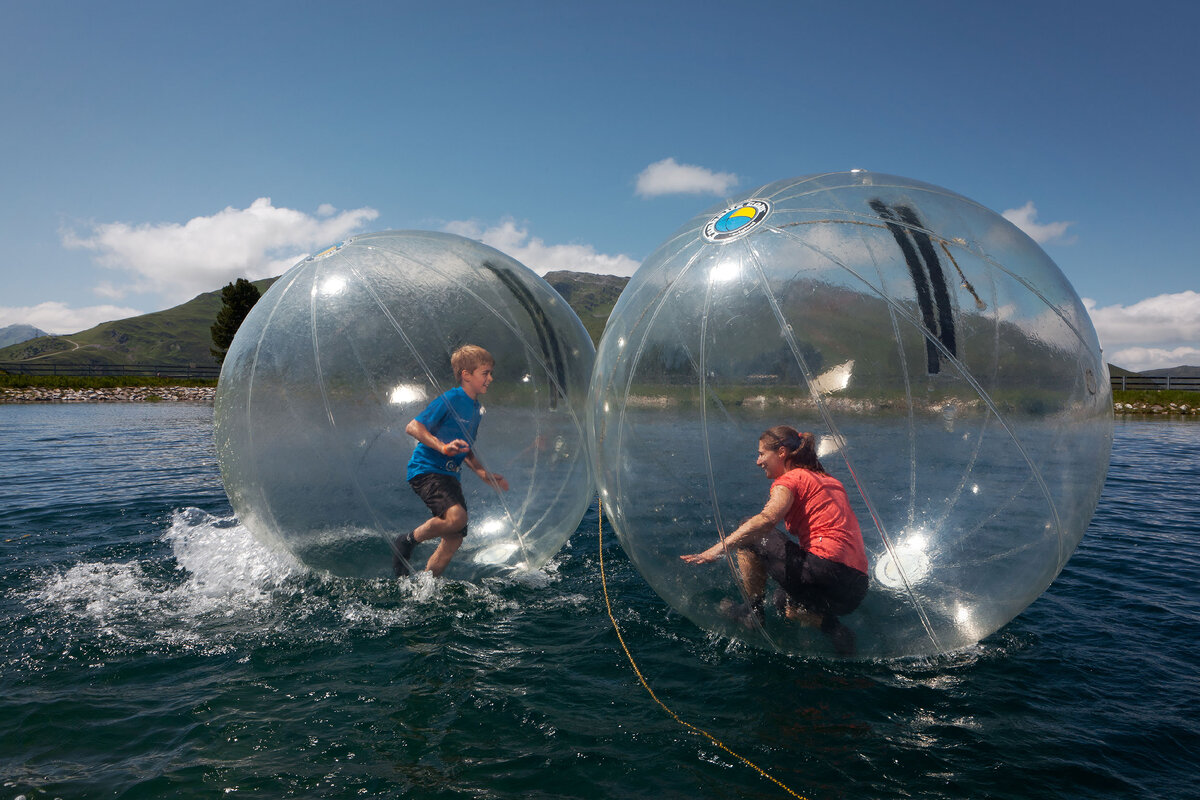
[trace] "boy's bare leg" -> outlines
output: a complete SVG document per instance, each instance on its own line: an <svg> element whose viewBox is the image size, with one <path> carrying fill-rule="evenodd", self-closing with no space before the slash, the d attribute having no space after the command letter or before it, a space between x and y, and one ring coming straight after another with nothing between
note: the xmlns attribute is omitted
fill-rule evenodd
<svg viewBox="0 0 1200 800"><path fill-rule="evenodd" d="M464 540L464 536L457 533L449 533L442 536L436 549L427 562L426 569L431 572L434 577L438 577L443 573Z"/></svg>
<svg viewBox="0 0 1200 800"><path fill-rule="evenodd" d="M464 536L460 533L466 526L468 518L466 509L461 505L454 505L439 517L432 517L413 531L413 537L418 543L437 538L441 539L435 551L428 560L425 568L436 577L442 574L463 542Z"/></svg>
<svg viewBox="0 0 1200 800"><path fill-rule="evenodd" d="M461 531L467 525L467 513L465 508L459 504L448 509L441 517L432 517L413 531L414 538L418 543L441 537Z"/></svg>

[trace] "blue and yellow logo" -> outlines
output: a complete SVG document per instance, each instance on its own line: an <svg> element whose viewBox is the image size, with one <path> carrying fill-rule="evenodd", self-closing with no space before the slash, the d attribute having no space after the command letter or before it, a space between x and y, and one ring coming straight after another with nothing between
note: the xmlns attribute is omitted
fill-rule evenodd
<svg viewBox="0 0 1200 800"><path fill-rule="evenodd" d="M314 261L326 257L339 250L346 242L338 242L338 243L310 257L306 260Z"/></svg>
<svg viewBox="0 0 1200 800"><path fill-rule="evenodd" d="M704 238L712 242L722 242L738 238L748 233L762 223L772 208L767 200L753 199L741 202L725 210L706 225L703 232Z"/></svg>

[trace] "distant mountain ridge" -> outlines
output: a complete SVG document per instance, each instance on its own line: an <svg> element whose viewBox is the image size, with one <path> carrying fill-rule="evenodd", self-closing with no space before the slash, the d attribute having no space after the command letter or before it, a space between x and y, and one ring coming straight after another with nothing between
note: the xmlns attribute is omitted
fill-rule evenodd
<svg viewBox="0 0 1200 800"><path fill-rule="evenodd" d="M183 304L161 311L104 323L84 331L60 336L47 334L30 326L9 326L0 332L15 328L32 328L35 334L0 347L0 362L35 361L40 364L67 364L194 367L217 365L210 351L212 345L211 328L222 305L220 289L202 294ZM609 314L628 278L560 271L548 273L546 279L579 315L594 342L598 342ZM252 282L263 294L278 278L269 278Z"/></svg>
<svg viewBox="0 0 1200 800"><path fill-rule="evenodd" d="M46 332L39 329L31 325L23 324L13 324L0 329L0 348L30 340L36 338L51 335Z"/></svg>
<svg viewBox="0 0 1200 800"><path fill-rule="evenodd" d="M1167 368L1161 368L1134 372L1109 363L1110 376L1115 377L1130 376L1151 377L1191 378L1200 377L1200 366L1194 366L1184 365Z"/></svg>
<svg viewBox="0 0 1200 800"><path fill-rule="evenodd" d="M1183 365L1167 368L1156 369L1143 371L1137 374L1143 376L1152 377L1191 378L1200 377L1200 366Z"/></svg>
<svg viewBox="0 0 1200 800"><path fill-rule="evenodd" d="M210 351L212 345L210 329L221 306L220 289L199 295L186 303L159 312L108 322L74 334L55 336L28 325L11 325L0 329L0 363L36 360L40 363L187 366L217 366ZM612 309L630 278L569 271L551 271L543 277L577 313L594 343L598 343ZM1200 377L1200 366L1187 365L1136 372L1108 364L1112 377L1136 375L1159 377ZM263 294L278 278L269 278L252 282ZM21 338L6 341L5 334Z"/></svg>

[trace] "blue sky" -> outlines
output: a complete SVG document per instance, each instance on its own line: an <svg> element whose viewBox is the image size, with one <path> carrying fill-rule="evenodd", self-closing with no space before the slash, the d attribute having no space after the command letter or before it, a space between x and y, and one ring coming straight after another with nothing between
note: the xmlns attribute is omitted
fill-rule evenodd
<svg viewBox="0 0 1200 800"><path fill-rule="evenodd" d="M270 2L101 3L0 0L0 151L3 155L0 231L4 247L0 326L24 321L54 333L70 333L107 320L166 308L239 277L276 276L301 257L352 234L394 228L451 230L485 240L539 272L565 268L627 275L686 219L737 191L787 177L859 167L943 185L1014 219L1040 242L1088 303L1109 361L1134 369L1200 362L1200 198L1200 60L1194 56L1200 9L1195 3L866 3Z"/></svg>

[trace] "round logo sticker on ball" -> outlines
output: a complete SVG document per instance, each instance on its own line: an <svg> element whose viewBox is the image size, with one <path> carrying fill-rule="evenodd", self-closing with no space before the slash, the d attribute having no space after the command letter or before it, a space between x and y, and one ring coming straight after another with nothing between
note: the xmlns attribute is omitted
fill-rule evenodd
<svg viewBox="0 0 1200 800"><path fill-rule="evenodd" d="M703 233L704 238L711 242L720 242L738 239L754 230L767 218L771 209L770 201L762 199L750 199L731 206L715 217L705 226Z"/></svg>

